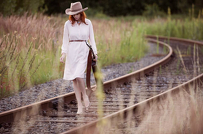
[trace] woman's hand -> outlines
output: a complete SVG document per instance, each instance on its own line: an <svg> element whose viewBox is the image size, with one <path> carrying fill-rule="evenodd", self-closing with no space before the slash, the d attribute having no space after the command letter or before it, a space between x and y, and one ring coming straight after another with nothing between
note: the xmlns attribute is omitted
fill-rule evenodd
<svg viewBox="0 0 203 134"><path fill-rule="evenodd" d="M92 60L97 61L98 57L96 53L95 55L95 59Z"/></svg>
<svg viewBox="0 0 203 134"><path fill-rule="evenodd" d="M62 56L60 58L60 62L64 63L64 62L66 55L65 53L62 53Z"/></svg>

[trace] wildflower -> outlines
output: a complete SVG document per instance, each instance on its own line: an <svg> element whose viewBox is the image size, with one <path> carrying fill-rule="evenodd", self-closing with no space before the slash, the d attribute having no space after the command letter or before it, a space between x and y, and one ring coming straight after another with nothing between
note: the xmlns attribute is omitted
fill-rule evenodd
<svg viewBox="0 0 203 134"><path fill-rule="evenodd" d="M32 37L33 40L36 40L38 38Z"/></svg>

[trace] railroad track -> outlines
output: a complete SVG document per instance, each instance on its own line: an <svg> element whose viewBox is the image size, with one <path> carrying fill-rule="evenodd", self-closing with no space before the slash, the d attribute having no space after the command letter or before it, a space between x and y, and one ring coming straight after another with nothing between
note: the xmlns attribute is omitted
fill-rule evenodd
<svg viewBox="0 0 203 134"><path fill-rule="evenodd" d="M134 115L142 105L149 105L155 101L159 100L169 93L176 93L180 87L174 88L191 80L190 83L194 80L191 79L199 80L201 76L203 60L197 57L203 57L202 48L203 43L193 41L177 39L178 38L169 38L161 37L157 38L153 36L147 36L149 42L155 43L163 47L168 53L163 59L149 66L132 73L104 83L104 88L103 92L104 97L96 95L94 91L90 97L91 106L88 112L81 115L76 115L77 108L74 93L71 93L30 105L5 112L0 114L0 122L3 127L13 127L8 133L14 132L14 133L19 131L25 133L97 133L102 133L103 131L97 127L100 124L108 124L109 120L113 120L116 118L126 118L133 111ZM138 116L134 116L133 119L137 121L136 126L142 121ZM108 128L108 125L102 125ZM104 131L103 127L101 127Z"/></svg>

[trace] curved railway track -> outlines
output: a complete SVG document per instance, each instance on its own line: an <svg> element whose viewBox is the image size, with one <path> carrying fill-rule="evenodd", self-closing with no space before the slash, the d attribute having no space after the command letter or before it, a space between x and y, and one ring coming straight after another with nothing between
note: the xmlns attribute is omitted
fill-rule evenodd
<svg viewBox="0 0 203 134"><path fill-rule="evenodd" d="M1 113L0 114L0 122L2 127L12 127L12 130L7 133L20 131L24 133L97 133L105 132L96 127L101 124L109 124L104 122L109 122L115 119L128 118L130 113L136 115L136 114L143 105L151 105L153 102L161 100L160 98L165 98L168 94L179 92L180 87L184 86L187 90L187 84L201 79L201 76L203 60L199 57L203 56L202 47L203 43L194 41L174 38L147 36L148 41L159 45L165 49L168 53L163 59L149 66L129 74L110 81L105 82L103 86L104 88L103 92L105 97L98 96L93 92L88 91L91 96L90 100L91 102L91 106L88 112L82 115L76 115L77 108L74 93L70 93L57 97L43 101L19 108ZM138 117L134 116L134 118L137 122L137 126L141 122ZM23 126L26 128L19 128Z"/></svg>

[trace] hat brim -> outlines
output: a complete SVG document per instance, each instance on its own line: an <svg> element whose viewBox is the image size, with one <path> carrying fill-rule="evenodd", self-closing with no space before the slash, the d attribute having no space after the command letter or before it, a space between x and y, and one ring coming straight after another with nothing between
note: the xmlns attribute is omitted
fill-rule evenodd
<svg viewBox="0 0 203 134"><path fill-rule="evenodd" d="M69 7L67 10L66 8L65 13L68 15L74 15L84 11L88 9L88 7L85 8L77 11L72 12Z"/></svg>

